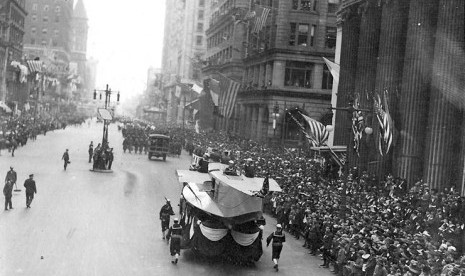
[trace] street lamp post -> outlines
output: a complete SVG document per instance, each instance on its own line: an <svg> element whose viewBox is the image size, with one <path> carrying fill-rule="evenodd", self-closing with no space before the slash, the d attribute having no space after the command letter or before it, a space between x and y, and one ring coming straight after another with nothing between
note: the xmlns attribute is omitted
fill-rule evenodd
<svg viewBox="0 0 465 276"><path fill-rule="evenodd" d="M97 92L103 92L105 95L105 105L104 109L108 111L108 106L109 108L111 94L115 92L110 90L108 83L105 90L94 90L94 92L93 97L95 101L97 98ZM102 147L104 148L109 145L108 144L108 128L110 121L109 119L104 119L103 117L103 128L102 143ZM120 94L118 90L117 95L117 102L119 103L120 98ZM100 93L99 98L101 101L102 97L102 93Z"/></svg>

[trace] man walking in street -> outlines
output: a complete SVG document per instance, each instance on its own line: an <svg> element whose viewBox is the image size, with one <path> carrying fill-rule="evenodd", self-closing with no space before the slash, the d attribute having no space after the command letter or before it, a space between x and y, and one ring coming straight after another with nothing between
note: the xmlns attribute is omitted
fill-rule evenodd
<svg viewBox="0 0 465 276"><path fill-rule="evenodd" d="M170 245L170 252L172 257L172 261L170 261L174 264L177 264L180 253L181 247L182 232L182 228L179 222L178 218L174 218L173 222L173 226L169 228L167 235L167 239L170 240L171 238Z"/></svg>
<svg viewBox="0 0 465 276"><path fill-rule="evenodd" d="M66 172L67 166L70 163L69 158L69 153L67 148L62 157L62 160L64 160L64 169Z"/></svg>
<svg viewBox="0 0 465 276"><path fill-rule="evenodd" d="M91 141L89 147L88 151L89 157L89 161L87 162L91 163L92 158L94 150L93 149L93 141Z"/></svg>
<svg viewBox="0 0 465 276"><path fill-rule="evenodd" d="M10 170L7 173L5 179L5 184L8 180L11 181L13 185L15 185L17 181L17 174L14 170L12 166L10 166Z"/></svg>
<svg viewBox="0 0 465 276"><path fill-rule="evenodd" d="M162 238L165 239L165 231L169 229L170 217L170 216L174 215L174 212L170 203L170 199L166 199L166 204L162 206L159 216L161 221L162 227Z"/></svg>
<svg viewBox="0 0 465 276"><path fill-rule="evenodd" d="M5 183L4 190L3 188L3 193L5 197L5 211L7 211L9 205L9 209L13 209L12 204L12 200L11 202L12 197L13 183L9 180L8 179Z"/></svg>
<svg viewBox="0 0 465 276"><path fill-rule="evenodd" d="M275 270L277 271L279 270L278 265L278 261L280 257L280 254L282 250L283 244L286 240L285 235L282 230L282 226L279 224L276 225L276 231L272 233L268 236L266 240L267 244L267 248L272 240L272 258L274 265Z"/></svg>
<svg viewBox="0 0 465 276"><path fill-rule="evenodd" d="M30 174L28 179L25 181L24 186L26 189L26 204L27 208L30 208L30 206L34 197L34 193L35 195L37 192L36 188L36 184L34 180L33 179L34 174Z"/></svg>
<svg viewBox="0 0 465 276"><path fill-rule="evenodd" d="M107 153L107 169L110 170L111 170L112 165L114 157L113 150L113 148L110 148Z"/></svg>

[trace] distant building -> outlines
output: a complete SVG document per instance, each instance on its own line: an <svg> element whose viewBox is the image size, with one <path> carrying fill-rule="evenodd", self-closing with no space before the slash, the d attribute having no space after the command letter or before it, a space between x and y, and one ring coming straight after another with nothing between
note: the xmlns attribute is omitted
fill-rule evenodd
<svg viewBox="0 0 465 276"><path fill-rule="evenodd" d="M167 112L166 119L172 122L182 122L185 116L184 107L187 103L193 100L196 96L189 91L188 86L194 83L200 83L202 78L201 71L202 64L206 50L206 41L205 30L208 25L208 19L207 15L211 0L191 0L187 1L179 0L167 0L166 2L164 39L162 63L163 84L164 86L163 91L164 95L162 99Z"/></svg>
<svg viewBox="0 0 465 276"><path fill-rule="evenodd" d="M83 98L90 98L94 90L89 90L86 84L88 82L87 75L87 64L86 66L87 58L87 51L88 25L88 19L86 10L84 4L83 0L78 0L75 6L72 19L71 56L71 64L73 65L69 67L77 70L69 73L77 75L76 91L74 96L78 99Z"/></svg>

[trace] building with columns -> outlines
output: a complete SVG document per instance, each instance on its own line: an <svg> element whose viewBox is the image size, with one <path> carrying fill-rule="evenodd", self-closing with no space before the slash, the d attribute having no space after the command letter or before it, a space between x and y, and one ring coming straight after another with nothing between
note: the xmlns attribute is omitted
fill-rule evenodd
<svg viewBox="0 0 465 276"><path fill-rule="evenodd" d="M233 114L230 119L218 118L219 127L242 137L260 141L273 141L291 146L303 145L304 140L298 126L289 115L288 111L294 112L297 119L302 118L296 114L299 111L319 121L330 124L332 119L326 117L329 112L333 79L322 58L334 59L336 40L336 12L339 6L339 1L333 0L318 1L314 0L309 1L299 0L289 1L285 0L255 1L217 1L216 9L220 11L219 16L214 19L212 13L212 24L207 31L208 43L207 59L210 65L204 70L214 76L215 71L242 82L242 88L239 92ZM257 34L252 32L256 18L237 22L233 15L244 8L248 11L258 10L262 8L269 8L270 12L262 30ZM261 15L257 11L256 16Z"/></svg>
<svg viewBox="0 0 465 276"><path fill-rule="evenodd" d="M410 185L421 178L432 188L439 189L454 187L464 192L465 180L465 126L464 113L465 101L463 68L465 62L464 11L464 0L402 0L382 1L360 0L344 0L339 13L342 35L340 64L341 68L338 92L337 107L344 108L359 94L361 108L373 110L373 96L377 94L386 94L390 111L394 124L394 138L391 150L388 155L382 156L377 151L378 127L377 120L372 112L364 112L366 124L374 129L374 135L365 135L360 144L360 157L349 150L349 165L376 174L381 177L390 172L396 177L405 178ZM347 145L350 150L353 144L352 123L351 116L345 111L337 111L335 129L334 145Z"/></svg>

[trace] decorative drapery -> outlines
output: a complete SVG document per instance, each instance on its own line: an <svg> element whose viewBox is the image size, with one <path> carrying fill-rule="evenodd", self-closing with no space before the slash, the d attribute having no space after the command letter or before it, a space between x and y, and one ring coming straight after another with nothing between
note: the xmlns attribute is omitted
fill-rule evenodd
<svg viewBox="0 0 465 276"><path fill-rule="evenodd" d="M213 241L218 241L225 237L227 235L228 231L228 229L219 229L211 228L207 227L202 224L200 224L200 229L204 237L205 236L208 240Z"/></svg>
<svg viewBox="0 0 465 276"><path fill-rule="evenodd" d="M254 233L250 234L243 233L232 230L231 233L232 238L233 236L234 241L242 246L248 246L252 244L257 238L259 234L259 232Z"/></svg>

